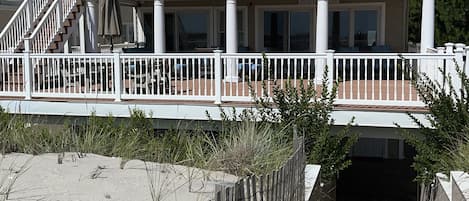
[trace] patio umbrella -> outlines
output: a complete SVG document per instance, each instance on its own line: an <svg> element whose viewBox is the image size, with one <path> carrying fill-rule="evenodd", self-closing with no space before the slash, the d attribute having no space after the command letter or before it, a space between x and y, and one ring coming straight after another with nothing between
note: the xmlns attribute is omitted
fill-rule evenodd
<svg viewBox="0 0 469 201"><path fill-rule="evenodd" d="M119 2L119 0L99 0L99 14L98 31L98 35L100 35L104 37L110 37L111 47L111 53L113 49L113 44L112 39L116 36L120 36L121 32L120 32L122 24L120 7Z"/></svg>

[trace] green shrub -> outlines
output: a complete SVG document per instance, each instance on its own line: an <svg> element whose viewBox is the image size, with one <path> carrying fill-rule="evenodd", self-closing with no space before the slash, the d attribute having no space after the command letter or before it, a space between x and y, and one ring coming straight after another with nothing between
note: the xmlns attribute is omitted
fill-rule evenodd
<svg viewBox="0 0 469 201"><path fill-rule="evenodd" d="M312 80L306 84L301 80L297 87L289 79L282 90L277 84L274 88L273 93L273 102L270 102L266 94L261 97L255 97L257 107L259 111L260 119L270 122L278 122L277 127L282 128L297 126L299 133L304 135L305 139L305 149L307 156L307 163L321 164L321 177L324 182L334 181L340 171L348 167L352 162L346 157L352 147L358 139L358 135L350 132L350 124L353 120L343 129L336 134L331 134L331 127L335 124L331 116L337 92L337 83L334 83L332 88L328 87L327 67L321 85L316 89ZM284 140L291 140L293 135L293 129L286 129L287 133L284 137Z"/></svg>
<svg viewBox="0 0 469 201"><path fill-rule="evenodd" d="M425 118L429 121L430 125L426 126L414 116L409 113L410 118L419 126L417 134L408 132L404 130L402 133L408 143L416 149L417 153L414 159L413 167L417 173L416 180L421 183L428 184L432 182L436 173L449 171L447 163L444 159L450 157L449 154L457 151L460 144L467 142L469 130L469 81L466 75L457 67L463 86L462 90L455 89L452 85L452 77L446 75L443 83L436 83L424 73L420 74L416 72L413 72L415 79L413 83L421 99L427 107L429 111Z"/></svg>

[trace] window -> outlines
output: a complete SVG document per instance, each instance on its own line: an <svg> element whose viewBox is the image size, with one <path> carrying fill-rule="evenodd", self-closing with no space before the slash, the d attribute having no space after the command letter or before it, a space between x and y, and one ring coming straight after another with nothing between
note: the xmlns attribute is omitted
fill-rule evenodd
<svg viewBox="0 0 469 201"><path fill-rule="evenodd" d="M185 52L198 51L209 51L213 48L217 48L224 49L226 44L225 40L225 30L226 26L225 13L224 9L220 7L215 8L200 8L195 9L189 8L169 8L165 15L166 46L166 50L169 52L181 51ZM247 14L246 9L239 8L237 13L238 33L238 41L240 50L247 49Z"/></svg>
<svg viewBox="0 0 469 201"><path fill-rule="evenodd" d="M311 32L311 11L263 11L263 46L267 51L276 52L283 52L287 51L294 52L304 52L310 50Z"/></svg>
<svg viewBox="0 0 469 201"><path fill-rule="evenodd" d="M191 9L187 10L174 10L165 13L165 29L166 47L166 51L170 52L174 52L178 51L187 52L199 51L201 49L206 48L210 46L210 12L207 12L207 10L199 9Z"/></svg>
<svg viewBox="0 0 469 201"><path fill-rule="evenodd" d="M329 37L328 38L328 47L337 50L341 49L339 48L344 48L349 47L350 31L350 15L349 11L331 11L333 12L329 12L329 20L330 20L328 28Z"/></svg>
<svg viewBox="0 0 469 201"><path fill-rule="evenodd" d="M275 52L279 52L287 50L288 43L288 39L287 20L288 12L282 11L277 11L273 12L264 12L264 47L269 51Z"/></svg>
<svg viewBox="0 0 469 201"><path fill-rule="evenodd" d="M356 11L355 14L354 40L354 45L361 50L368 50L368 48L377 45L377 33L378 29L377 20L377 10L367 10L365 11Z"/></svg>
<svg viewBox="0 0 469 201"><path fill-rule="evenodd" d="M176 50L176 42L175 40L176 36L175 29L175 14L173 13L166 13L165 16L165 27L166 47L166 51L171 52L177 51Z"/></svg>
<svg viewBox="0 0 469 201"><path fill-rule="evenodd" d="M329 13L328 42L329 47L338 51L339 52L371 52L374 46L384 45L384 36L379 35L384 33L384 26L381 22L383 18L380 11L384 10L384 5L341 5L331 9Z"/></svg>
<svg viewBox="0 0 469 201"><path fill-rule="evenodd" d="M209 14L204 12L179 12L177 17L178 31L178 42L180 51L193 51L199 48L204 48L208 47Z"/></svg>
<svg viewBox="0 0 469 201"><path fill-rule="evenodd" d="M290 51L308 51L310 48L310 32L311 16L309 12L293 12L291 13L290 14L290 31L289 36L290 44Z"/></svg>

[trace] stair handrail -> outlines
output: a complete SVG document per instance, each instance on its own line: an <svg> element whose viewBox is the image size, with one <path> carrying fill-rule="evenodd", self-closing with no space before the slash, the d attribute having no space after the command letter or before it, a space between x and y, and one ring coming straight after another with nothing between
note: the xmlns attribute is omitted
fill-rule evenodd
<svg viewBox="0 0 469 201"><path fill-rule="evenodd" d="M61 30L65 21L73 8L76 4L78 0L54 0L44 16L32 33L28 39L30 43L30 53L44 53L46 52L56 36Z"/></svg>
<svg viewBox="0 0 469 201"><path fill-rule="evenodd" d="M24 38L30 31L32 27L34 22L38 20L39 16L50 0L24 0L6 25L3 29L0 34L0 53L13 53L17 49L21 42Z"/></svg>

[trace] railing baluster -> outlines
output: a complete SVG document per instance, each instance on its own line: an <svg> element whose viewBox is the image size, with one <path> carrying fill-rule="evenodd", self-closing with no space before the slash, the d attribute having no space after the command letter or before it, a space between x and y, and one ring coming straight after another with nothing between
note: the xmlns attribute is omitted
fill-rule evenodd
<svg viewBox="0 0 469 201"><path fill-rule="evenodd" d="M397 76L398 64L397 65L398 60L396 59L394 59L393 62L394 66L393 64L394 68L394 80L393 78L394 84L394 100L397 101L397 85L398 83L397 78L398 80Z"/></svg>
<svg viewBox="0 0 469 201"><path fill-rule="evenodd" d="M402 68L401 77L401 100L404 101L405 101L405 70L406 72L405 65L405 59L401 59L401 70ZM412 100L407 100L410 101Z"/></svg>
<svg viewBox="0 0 469 201"><path fill-rule="evenodd" d="M390 59L385 59L386 63L386 68L387 66L386 73L387 76L386 81L386 100L389 101L390 99L390 72L391 68L390 70L391 65L390 63Z"/></svg>

